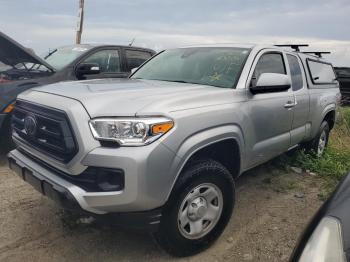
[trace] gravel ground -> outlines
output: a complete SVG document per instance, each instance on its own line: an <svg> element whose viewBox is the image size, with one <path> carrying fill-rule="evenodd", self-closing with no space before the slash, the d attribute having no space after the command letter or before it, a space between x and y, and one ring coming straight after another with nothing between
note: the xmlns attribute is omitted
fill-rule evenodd
<svg viewBox="0 0 350 262"><path fill-rule="evenodd" d="M149 235L145 234L124 231L106 226L84 225L77 223L75 219L63 212L55 203L39 194L6 167L4 156L0 157L0 261L48 261L52 262L73 261L198 261L202 262L225 261L287 261L302 230L315 212L322 203L318 196L321 182L318 178L289 172L282 172L277 170L270 165L265 165L250 171L239 179L236 185L237 197L235 210L231 220L224 233L215 244L206 251L193 257L181 259L176 259L169 256L156 246Z"/></svg>

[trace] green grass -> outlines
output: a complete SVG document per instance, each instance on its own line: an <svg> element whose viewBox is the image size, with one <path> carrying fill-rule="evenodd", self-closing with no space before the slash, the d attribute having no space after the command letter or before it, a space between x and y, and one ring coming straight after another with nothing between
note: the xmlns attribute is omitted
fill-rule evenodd
<svg viewBox="0 0 350 262"><path fill-rule="evenodd" d="M341 107L340 113L341 117L340 117L338 122L343 122L344 125L347 126L348 130L350 129L350 107L343 107L342 109Z"/></svg>
<svg viewBox="0 0 350 262"><path fill-rule="evenodd" d="M339 111L336 124L330 135L328 147L322 157L317 157L302 150L297 150L290 154L279 157L274 163L276 165L281 168L286 168L289 166L301 167L304 171L309 170L315 173L320 177L324 178L325 184L325 189L326 193L331 192L338 183L350 170L350 107L342 107Z"/></svg>
<svg viewBox="0 0 350 262"><path fill-rule="evenodd" d="M311 171L316 173L321 176L326 177L334 178L335 180L339 180L346 174L350 171L350 161L349 163L350 155L350 150L342 151L338 151L337 149L330 146L325 153L321 158L315 157L309 154L303 153L305 152L300 152L295 159L296 164L297 163L306 170L307 169Z"/></svg>

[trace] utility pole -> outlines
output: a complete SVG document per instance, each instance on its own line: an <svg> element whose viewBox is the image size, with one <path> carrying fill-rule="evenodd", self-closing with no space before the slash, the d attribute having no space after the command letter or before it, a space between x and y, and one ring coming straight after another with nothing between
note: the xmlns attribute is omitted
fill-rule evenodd
<svg viewBox="0 0 350 262"><path fill-rule="evenodd" d="M81 38L83 30L84 11L84 0L79 0L79 7L78 18L76 34L76 44L80 44L81 42Z"/></svg>

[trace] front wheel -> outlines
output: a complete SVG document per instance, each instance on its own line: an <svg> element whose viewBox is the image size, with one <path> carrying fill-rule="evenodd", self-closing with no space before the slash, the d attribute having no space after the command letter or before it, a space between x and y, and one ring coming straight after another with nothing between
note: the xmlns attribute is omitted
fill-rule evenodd
<svg viewBox="0 0 350 262"><path fill-rule="evenodd" d="M181 257L195 254L206 248L218 238L227 224L231 216L234 204L234 182L232 176L226 168L216 161L210 160L201 160L195 162L181 174L181 176L176 184L168 202L165 207L161 221L159 231L154 235L157 241L170 255Z"/></svg>

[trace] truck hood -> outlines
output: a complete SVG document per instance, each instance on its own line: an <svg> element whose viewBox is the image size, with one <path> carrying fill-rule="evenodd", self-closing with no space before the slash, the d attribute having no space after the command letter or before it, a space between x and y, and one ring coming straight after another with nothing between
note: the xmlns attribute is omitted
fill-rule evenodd
<svg viewBox="0 0 350 262"><path fill-rule="evenodd" d="M41 64L45 66L53 72L54 70L51 65L50 65L42 59L34 54L14 40L12 39L8 36L1 32L0 33L0 62L11 67L16 65L20 63L28 63Z"/></svg>
<svg viewBox="0 0 350 262"><path fill-rule="evenodd" d="M100 80L94 80L75 82L63 82L41 87L34 88L29 92L43 92L70 98L81 102L91 117L116 116L157 115L169 113L169 112L218 104L229 103L233 103L233 90L194 84L168 82L163 81L132 79L102 79Z"/></svg>

